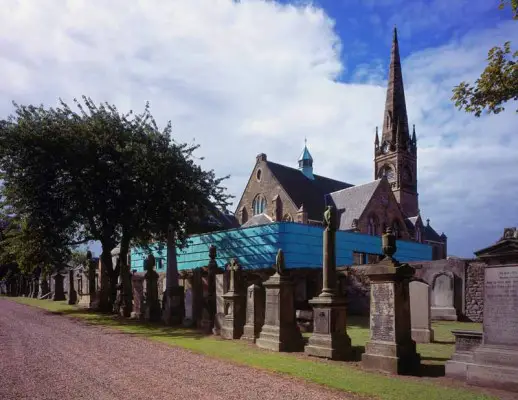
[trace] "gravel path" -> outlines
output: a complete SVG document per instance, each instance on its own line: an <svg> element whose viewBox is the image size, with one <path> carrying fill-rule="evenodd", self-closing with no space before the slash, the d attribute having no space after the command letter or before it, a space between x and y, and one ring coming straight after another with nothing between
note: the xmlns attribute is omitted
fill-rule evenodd
<svg viewBox="0 0 518 400"><path fill-rule="evenodd" d="M4 400L109 399L223 399L227 400L238 399L309 399L316 400L351 399L351 396L310 384L195 354L185 350L138 338L112 330L91 326L35 308L0 299L0 399Z"/></svg>

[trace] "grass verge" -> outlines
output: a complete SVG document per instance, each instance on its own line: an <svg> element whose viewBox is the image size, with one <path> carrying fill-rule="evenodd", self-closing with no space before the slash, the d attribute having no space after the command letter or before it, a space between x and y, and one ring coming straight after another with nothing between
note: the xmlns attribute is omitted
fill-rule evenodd
<svg viewBox="0 0 518 400"><path fill-rule="evenodd" d="M119 319L112 316L93 313L59 302L26 298L8 298L19 303L37 307L53 312L81 319L91 324L110 327L126 333L139 336L174 346L185 348L197 353L291 376L365 397L389 400L413 400L417 399L436 400L487 400L495 398L473 390L440 386L440 382L434 383L429 377L421 380L394 377L376 373L366 372L348 363L323 362L316 360L297 357L292 354L267 352L256 348L240 341L227 341L211 336L207 336L192 330L167 328L160 326ZM440 323L433 328L442 343L436 344L420 345L420 350L426 364L441 366L446 355L452 353L451 323ZM348 330L354 345L363 345L368 337L368 329L361 320L356 321L351 318ZM464 329L479 329L479 325L475 324L455 323Z"/></svg>

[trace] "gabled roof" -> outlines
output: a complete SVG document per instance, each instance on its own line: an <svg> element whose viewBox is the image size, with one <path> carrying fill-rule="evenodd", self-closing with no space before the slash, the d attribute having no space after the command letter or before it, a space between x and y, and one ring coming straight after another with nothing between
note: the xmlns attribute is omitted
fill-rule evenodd
<svg viewBox="0 0 518 400"><path fill-rule="evenodd" d="M355 186L331 193L328 196L330 204L334 205L339 216L339 229L341 230L352 229L353 219L359 219L367 206L375 191L379 186L382 180L380 179L361 185Z"/></svg>
<svg viewBox="0 0 518 400"><path fill-rule="evenodd" d="M351 184L324 177L318 175L314 175L314 179L310 179L303 174L300 170L268 161L266 163L272 173L297 207L304 205L304 209L308 214L308 219L322 221L322 216L325 210L325 196L330 193L353 186Z"/></svg>
<svg viewBox="0 0 518 400"><path fill-rule="evenodd" d="M405 224L407 228L407 230L411 233L413 233L415 230L416 225L420 217L419 218L419 215L413 217L405 218Z"/></svg>
<svg viewBox="0 0 518 400"><path fill-rule="evenodd" d="M424 239L436 242L443 242L443 240L439 234L427 223L424 227Z"/></svg>
<svg viewBox="0 0 518 400"><path fill-rule="evenodd" d="M254 216L241 226L243 228L262 225L269 224L273 222L273 220L267 215L263 213L255 215Z"/></svg>

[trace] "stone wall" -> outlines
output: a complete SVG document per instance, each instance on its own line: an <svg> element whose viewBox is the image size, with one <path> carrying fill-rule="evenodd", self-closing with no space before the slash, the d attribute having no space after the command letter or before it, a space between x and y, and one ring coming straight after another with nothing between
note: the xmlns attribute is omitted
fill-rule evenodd
<svg viewBox="0 0 518 400"><path fill-rule="evenodd" d="M467 262L466 275L465 309L465 314L466 318L473 322L482 322L483 318L484 302L484 263L475 260Z"/></svg>

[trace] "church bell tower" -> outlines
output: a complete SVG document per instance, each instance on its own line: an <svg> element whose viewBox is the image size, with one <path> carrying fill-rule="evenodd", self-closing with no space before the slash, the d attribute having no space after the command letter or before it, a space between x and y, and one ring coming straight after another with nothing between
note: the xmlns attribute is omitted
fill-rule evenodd
<svg viewBox="0 0 518 400"><path fill-rule="evenodd" d="M374 165L375 179L379 179L383 176L386 176L403 213L407 217L413 217L419 215L417 184L417 153L415 125L410 133L407 114L396 27L394 28L385 107L380 138L377 126L375 136L375 154Z"/></svg>

